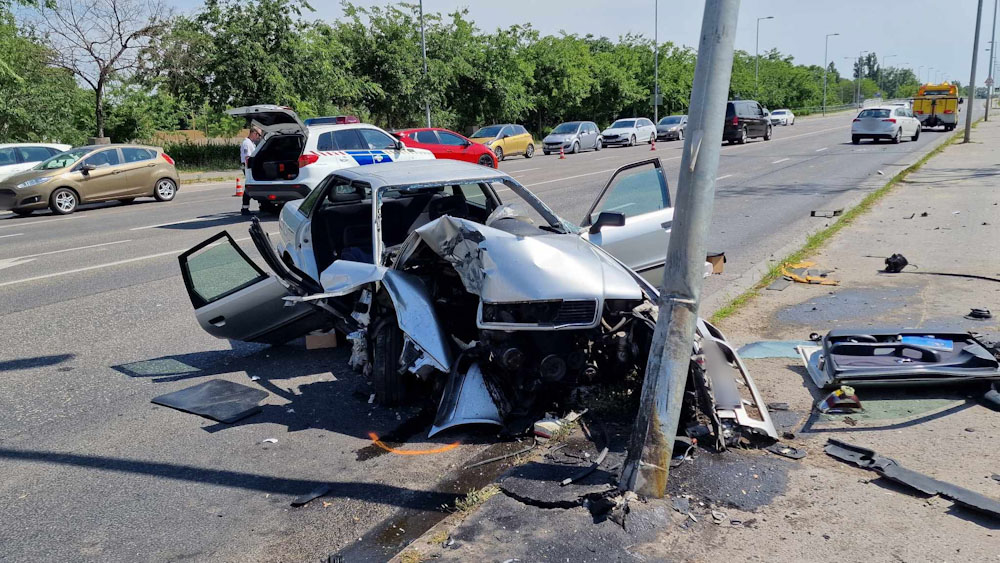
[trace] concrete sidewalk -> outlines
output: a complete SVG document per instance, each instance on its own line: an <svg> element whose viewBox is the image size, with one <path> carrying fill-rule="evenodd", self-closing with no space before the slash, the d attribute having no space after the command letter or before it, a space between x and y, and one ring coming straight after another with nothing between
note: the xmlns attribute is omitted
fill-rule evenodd
<svg viewBox="0 0 1000 563"><path fill-rule="evenodd" d="M1000 523L939 497L923 498L870 472L847 465L824 454L822 447L832 437L875 450L909 468L995 498L1000 498L1000 415L979 403L983 388L857 390L866 411L855 417L816 415L812 405L825 394L814 387L798 358L745 359L755 381L769 403L788 403L788 410L771 411L790 445L807 451L807 458L796 462L751 449L720 456L700 449L694 461L672 471L669 488L674 498L635 503L623 527L610 520L594 519L585 507L541 508L500 491L471 513L448 517L399 555L398 560L487 561L638 561L642 560L829 561L1000 561ZM838 233L812 259L822 268L832 270L839 287L795 284L782 291L765 291L720 326L733 343L764 340L805 340L811 332L825 333L834 328L948 328L998 335L998 317L985 321L963 318L972 307L985 307L1000 315L1000 283L981 279L922 274L936 272L1000 278L1000 125L993 120L974 129L974 143L950 145L905 179L851 225ZM916 267L899 274L881 274L884 257L900 252ZM614 452L600 479L611 482L616 475ZM689 505L690 516L675 508L675 501Z"/></svg>
<svg viewBox="0 0 1000 563"><path fill-rule="evenodd" d="M179 176L182 184L187 184L211 182L231 181L235 182L236 177L243 180L243 172L238 169L233 170L213 171L189 172L179 172Z"/></svg>

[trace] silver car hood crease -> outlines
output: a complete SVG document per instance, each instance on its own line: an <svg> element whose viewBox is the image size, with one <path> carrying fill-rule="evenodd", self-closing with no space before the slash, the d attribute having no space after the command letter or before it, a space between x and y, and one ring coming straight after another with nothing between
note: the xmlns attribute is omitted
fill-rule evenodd
<svg viewBox="0 0 1000 563"><path fill-rule="evenodd" d="M444 216L418 229L410 237L416 237L455 267L468 291L479 296L483 302L519 302L558 299L642 299L642 293L637 283L623 266L577 235L553 233L530 236L518 236L467 220Z"/></svg>

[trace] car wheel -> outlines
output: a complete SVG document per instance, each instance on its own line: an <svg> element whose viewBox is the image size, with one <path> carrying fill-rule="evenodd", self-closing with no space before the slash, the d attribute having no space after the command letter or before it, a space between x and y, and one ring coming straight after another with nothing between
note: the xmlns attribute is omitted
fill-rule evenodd
<svg viewBox="0 0 1000 563"><path fill-rule="evenodd" d="M126 205L130 204L134 202L135 198L122 198L118 200L121 204Z"/></svg>
<svg viewBox="0 0 1000 563"><path fill-rule="evenodd" d="M860 142L860 136L856 135L852 135L852 143L856 145L858 145Z"/></svg>
<svg viewBox="0 0 1000 563"><path fill-rule="evenodd" d="M527 147L524 155L526 159L531 159L534 153L534 148L533 144L529 144Z"/></svg>
<svg viewBox="0 0 1000 563"><path fill-rule="evenodd" d="M789 124L789 125L793 126L795 122L795 121L794 117Z"/></svg>
<svg viewBox="0 0 1000 563"><path fill-rule="evenodd" d="M579 150L579 143L575 141L571 148L570 153L573 154L578 154Z"/></svg>
<svg viewBox="0 0 1000 563"><path fill-rule="evenodd" d="M897 144L901 143L902 135L902 131L900 127L896 132L892 139L892 143Z"/></svg>
<svg viewBox="0 0 1000 563"><path fill-rule="evenodd" d="M602 138L598 138L595 145L595 151L600 151L603 147L603 140Z"/></svg>
<svg viewBox="0 0 1000 563"><path fill-rule="evenodd" d="M911 138L911 141L917 141L919 138L921 132L921 128L919 125L915 130L914 134Z"/></svg>
<svg viewBox="0 0 1000 563"><path fill-rule="evenodd" d="M543 155L547 156L551 154L549 153L551 152L543 150Z"/></svg>
<svg viewBox="0 0 1000 563"><path fill-rule="evenodd" d="M677 140L682 141L683 141L684 137L684 131L682 128L678 133Z"/></svg>
<svg viewBox="0 0 1000 563"><path fill-rule="evenodd" d="M629 142L629 146L635 146L636 144L636 139L634 135L633 134L630 138Z"/></svg>
<svg viewBox="0 0 1000 563"><path fill-rule="evenodd" d="M488 155L483 153L478 160L478 164L484 166L492 168L493 166L493 159Z"/></svg>
<svg viewBox="0 0 1000 563"><path fill-rule="evenodd" d="M746 143L748 139L748 135L746 127L742 127L741 133L740 137L737 142L740 144L744 144Z"/></svg>
<svg viewBox="0 0 1000 563"><path fill-rule="evenodd" d="M399 362L403 348L403 336L401 331L398 327L393 313L389 312L388 317L377 324L374 331L372 378L376 397L380 404L391 406L397 405L403 400L404 390L403 374L400 373Z"/></svg>
<svg viewBox="0 0 1000 563"><path fill-rule="evenodd" d="M259 201L259 209L261 213L270 214L278 214L280 211L282 206L280 203L268 201Z"/></svg>
<svg viewBox="0 0 1000 563"><path fill-rule="evenodd" d="M54 213L62 215L73 213L76 209L79 203L77 194L72 190L68 188L58 188L51 193L50 200L50 208Z"/></svg>
<svg viewBox="0 0 1000 563"><path fill-rule="evenodd" d="M26 217L32 214L34 210L28 209L16 209L12 210L15 214L22 217Z"/></svg>
<svg viewBox="0 0 1000 563"><path fill-rule="evenodd" d="M497 147L494 149L494 153L498 162L503 161L504 159L504 153L502 148L501 147Z"/></svg>
<svg viewBox="0 0 1000 563"><path fill-rule="evenodd" d="M655 133L651 134L651 135L647 144L651 144L650 145L654 144L654 143L656 139L656 135Z"/></svg>
<svg viewBox="0 0 1000 563"><path fill-rule="evenodd" d="M766 142L767 141L771 140L772 134L772 126L768 125L765 131L765 133L763 138Z"/></svg>
<svg viewBox="0 0 1000 563"><path fill-rule="evenodd" d="M177 190L176 184L169 177L158 180L155 186L153 195L156 200L162 202L170 201L175 197Z"/></svg>

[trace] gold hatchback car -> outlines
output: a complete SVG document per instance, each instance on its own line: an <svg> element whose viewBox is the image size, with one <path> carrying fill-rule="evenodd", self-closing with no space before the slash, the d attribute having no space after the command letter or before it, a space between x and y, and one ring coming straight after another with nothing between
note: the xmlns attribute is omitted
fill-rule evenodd
<svg viewBox="0 0 1000 563"><path fill-rule="evenodd" d="M179 179L173 161L161 148L127 144L114 144L79 147L57 154L28 170L9 177L0 182L0 210L10 210L19 215L29 215L34 211L48 207L56 214L68 214L74 212L79 204L115 200L128 203L139 197L150 196L159 201L171 201L177 193Z"/></svg>

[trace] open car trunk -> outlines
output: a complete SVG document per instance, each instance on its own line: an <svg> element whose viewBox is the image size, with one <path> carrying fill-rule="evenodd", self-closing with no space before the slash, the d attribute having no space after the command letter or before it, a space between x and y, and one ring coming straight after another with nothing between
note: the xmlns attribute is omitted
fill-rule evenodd
<svg viewBox="0 0 1000 563"><path fill-rule="evenodd" d="M275 181L294 180L298 175L298 160L305 147L308 129L290 108L273 105L258 105L231 109L226 112L231 116L246 118L250 125L259 127L264 133L263 140L250 160L250 168L254 181Z"/></svg>

